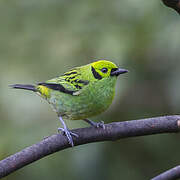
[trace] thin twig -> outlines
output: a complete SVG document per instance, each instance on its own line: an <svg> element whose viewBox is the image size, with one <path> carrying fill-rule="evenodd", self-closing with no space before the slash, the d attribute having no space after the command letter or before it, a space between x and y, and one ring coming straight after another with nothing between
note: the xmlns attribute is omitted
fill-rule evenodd
<svg viewBox="0 0 180 180"><path fill-rule="evenodd" d="M151 179L154 180L175 180L179 178L180 178L180 165L178 166L177 166L167 171L166 171L163 173Z"/></svg>
<svg viewBox="0 0 180 180"><path fill-rule="evenodd" d="M110 123L105 125L105 130L100 128L95 128L91 127L72 130L72 131L80 136L77 138L73 138L75 146L95 142L104 141L108 141L117 140L123 138L131 137L148 135L164 133L174 133L180 131L180 115L175 115L173 116L169 116L157 117L145 119L129 121L119 122ZM4 177L13 172L27 165L44 157L48 155L67 148L72 147L68 143L67 139L64 135L60 134L55 134L44 139L38 143L24 149L23 150L0 161L0 178Z"/></svg>
<svg viewBox="0 0 180 180"><path fill-rule="evenodd" d="M162 0L163 3L167 6L173 9L179 13L180 15L180 0Z"/></svg>

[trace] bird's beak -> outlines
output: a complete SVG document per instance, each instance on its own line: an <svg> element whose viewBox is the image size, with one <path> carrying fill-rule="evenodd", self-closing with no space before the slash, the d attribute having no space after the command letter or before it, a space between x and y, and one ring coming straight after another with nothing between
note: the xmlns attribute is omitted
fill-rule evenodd
<svg viewBox="0 0 180 180"><path fill-rule="evenodd" d="M128 72L128 70L119 68L113 68L111 71L111 76L117 76L121 74L123 74L127 72Z"/></svg>

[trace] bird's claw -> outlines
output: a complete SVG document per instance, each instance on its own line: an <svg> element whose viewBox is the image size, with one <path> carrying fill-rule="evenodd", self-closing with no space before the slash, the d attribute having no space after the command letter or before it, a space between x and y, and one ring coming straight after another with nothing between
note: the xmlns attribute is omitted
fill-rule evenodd
<svg viewBox="0 0 180 180"><path fill-rule="evenodd" d="M78 135L74 133L67 129L59 128L58 127L58 132L63 132L63 133L67 138L69 143L73 148L74 144L73 141L72 136L77 137L78 137Z"/></svg>
<svg viewBox="0 0 180 180"><path fill-rule="evenodd" d="M105 129L105 126L104 121L99 122L94 124L94 126L97 128L101 128Z"/></svg>
<svg viewBox="0 0 180 180"><path fill-rule="evenodd" d="M75 137L80 137L75 133L74 133L69 130L67 130L70 134L71 135ZM65 135L65 130L62 128L58 128L58 132L63 132Z"/></svg>
<svg viewBox="0 0 180 180"><path fill-rule="evenodd" d="M96 122L92 121L88 119L85 119L83 120L92 126L96 128L101 128L105 129L105 126L104 121Z"/></svg>

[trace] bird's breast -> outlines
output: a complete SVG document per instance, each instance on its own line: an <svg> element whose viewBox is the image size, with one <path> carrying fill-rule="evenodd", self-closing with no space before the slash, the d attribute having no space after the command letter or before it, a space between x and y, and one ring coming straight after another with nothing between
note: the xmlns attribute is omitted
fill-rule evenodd
<svg viewBox="0 0 180 180"><path fill-rule="evenodd" d="M109 107L112 102L115 92L115 90L114 85L108 84L110 85L107 85L103 83L92 83L87 86L79 95L75 96L74 96L67 94L53 91L51 95L50 102L56 110L59 115L64 116L69 119L82 119L94 116L104 111Z"/></svg>

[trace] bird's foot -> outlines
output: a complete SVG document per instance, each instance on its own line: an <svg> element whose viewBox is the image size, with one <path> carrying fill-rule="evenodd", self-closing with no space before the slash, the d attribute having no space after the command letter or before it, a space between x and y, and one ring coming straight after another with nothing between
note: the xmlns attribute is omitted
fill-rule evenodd
<svg viewBox="0 0 180 180"><path fill-rule="evenodd" d="M101 128L105 129L105 126L104 121L96 122L94 122L88 119L83 119L92 126L96 128Z"/></svg>
<svg viewBox="0 0 180 180"><path fill-rule="evenodd" d="M92 122L95 124L91 125L97 128L101 128L105 129L105 126L104 121L100 121L100 122L95 123L97 122Z"/></svg>
<svg viewBox="0 0 180 180"><path fill-rule="evenodd" d="M80 137L75 133L74 133L69 130L68 131L70 134L71 135L75 137ZM58 132L64 132L62 133L66 134L64 129L62 128L58 128Z"/></svg>
<svg viewBox="0 0 180 180"><path fill-rule="evenodd" d="M74 142L73 141L72 136L77 137L78 137L78 135L74 133L67 129L59 128L58 127L58 132L63 132L63 134L67 137L69 144L73 147L74 146Z"/></svg>

